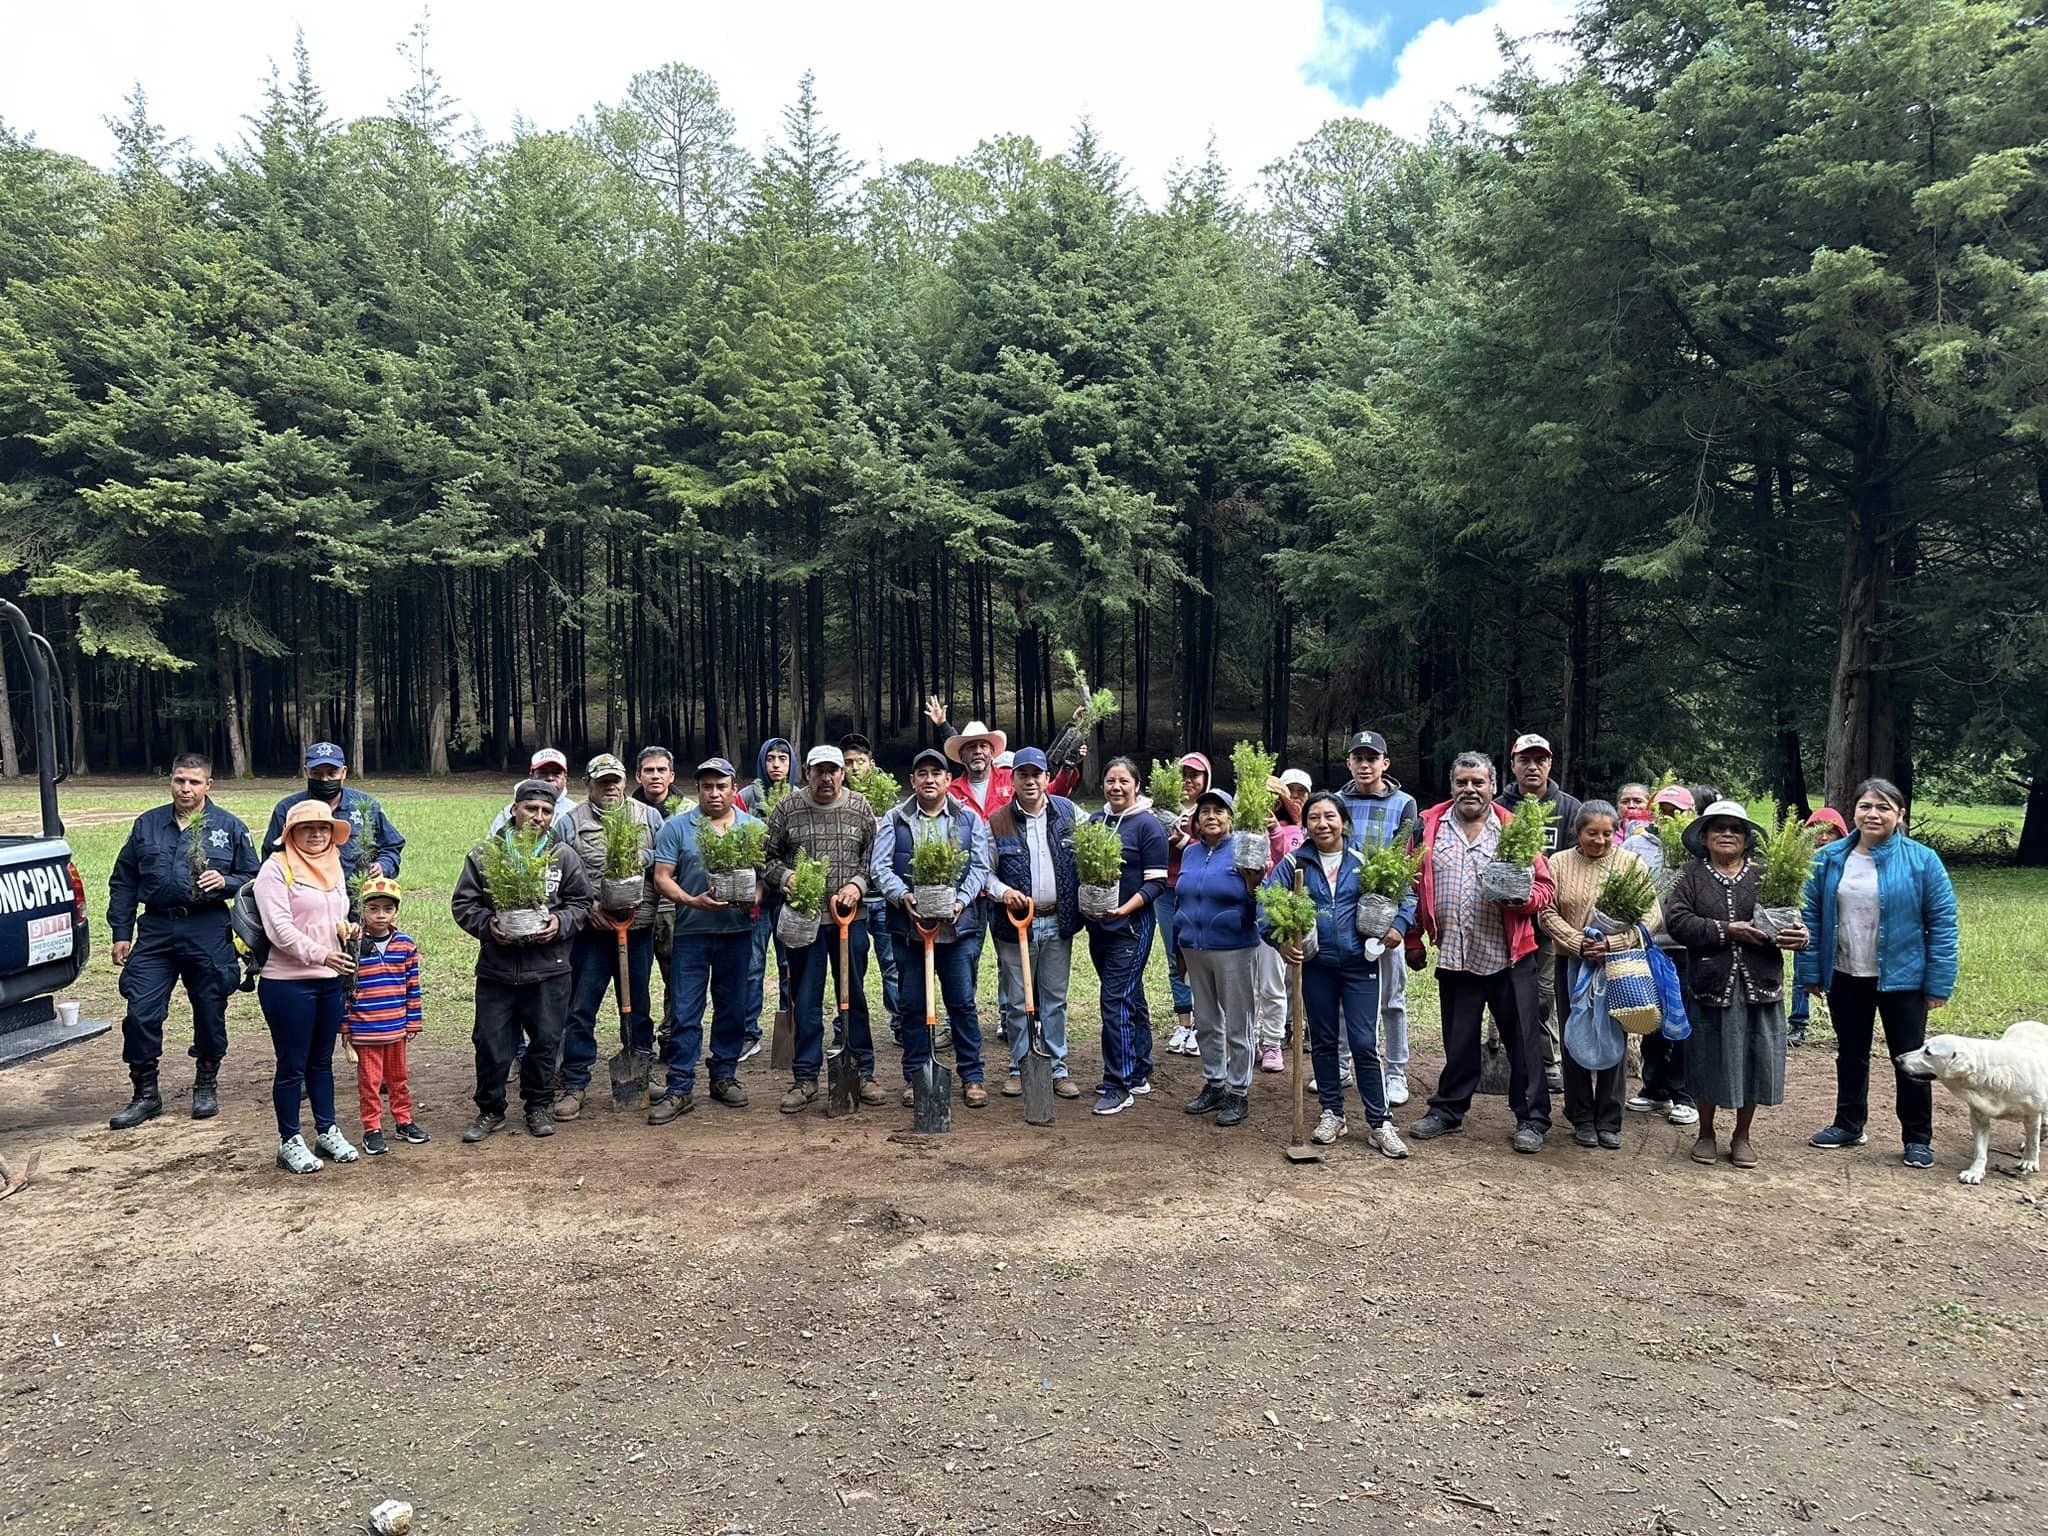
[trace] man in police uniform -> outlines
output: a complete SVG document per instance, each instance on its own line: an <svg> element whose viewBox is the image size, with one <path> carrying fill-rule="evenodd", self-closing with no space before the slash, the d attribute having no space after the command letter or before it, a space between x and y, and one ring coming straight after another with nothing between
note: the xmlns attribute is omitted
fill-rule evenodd
<svg viewBox="0 0 2048 1536"><path fill-rule="evenodd" d="M353 879L359 872L366 878L379 872L395 881L398 877L404 840L374 797L346 785L347 771L343 750L332 742L318 742L305 752L306 790L285 797L276 804L261 849L265 858L277 851L286 814L291 807L307 799L316 799L327 805L334 816L351 824L352 833L338 850L345 875Z"/></svg>
<svg viewBox="0 0 2048 1536"><path fill-rule="evenodd" d="M197 1120L217 1114L217 1072L227 1046L226 1007L239 968L228 930L226 907L260 868L250 831L238 818L210 802L210 763L203 755L184 754L172 762L170 802L138 817L111 873L108 918L126 1011L122 1024L124 1058L134 1084L132 1101L109 1120L110 1129L129 1129L162 1113L157 1074L165 1024L175 986L182 981L193 1009L196 1074L190 1113ZM137 902L144 908L138 930Z"/></svg>

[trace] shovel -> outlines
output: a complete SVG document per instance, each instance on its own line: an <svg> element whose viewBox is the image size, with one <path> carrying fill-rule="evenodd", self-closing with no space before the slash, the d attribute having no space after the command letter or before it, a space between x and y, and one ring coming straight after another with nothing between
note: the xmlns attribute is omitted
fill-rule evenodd
<svg viewBox="0 0 2048 1536"><path fill-rule="evenodd" d="M1036 1005L1032 966L1031 931L1036 913L1034 904L1027 896L1024 914L1020 917L1014 909L1008 909L1010 922L1017 929L1024 1005L1027 1018L1028 1044L1021 1065L1024 1119L1028 1125L1050 1125L1054 1123L1055 1103L1052 1068L1053 1056L1044 1038Z"/></svg>
<svg viewBox="0 0 2048 1536"><path fill-rule="evenodd" d="M836 900L832 906L832 918L838 930L838 1013L834 1048L829 1058L828 1116L841 1116L858 1111L861 1082L858 1064L851 1054L848 1028L850 1007L849 944L850 912L843 912Z"/></svg>
<svg viewBox="0 0 2048 1536"><path fill-rule="evenodd" d="M953 1072L937 1060L936 1015L937 984L935 974L934 944L940 925L936 920L927 925L922 919L912 918L923 942L926 1022L931 1044L931 1058L916 1071L913 1082L914 1129L923 1135L949 1132L951 1127Z"/></svg>
<svg viewBox="0 0 2048 1536"><path fill-rule="evenodd" d="M1304 1056L1305 1024L1302 996L1301 965L1295 962L1289 966L1289 986L1292 1035L1291 1062L1293 1105L1291 1140L1284 1152L1289 1163L1320 1163L1323 1159L1322 1151L1307 1140ZM1297 895L1303 891L1304 876L1297 865L1294 875L1294 885Z"/></svg>
<svg viewBox="0 0 2048 1536"><path fill-rule="evenodd" d="M628 956L628 919L623 918L613 924L617 946L617 990L620 1019L620 1048L608 1062L613 1101L621 1109L638 1107L645 1100L652 1064L652 1055L635 1050L632 1043L632 1014Z"/></svg>

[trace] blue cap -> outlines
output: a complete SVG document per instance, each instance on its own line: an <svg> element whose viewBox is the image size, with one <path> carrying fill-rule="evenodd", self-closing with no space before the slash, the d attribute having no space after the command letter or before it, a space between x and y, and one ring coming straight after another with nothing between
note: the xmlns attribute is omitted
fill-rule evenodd
<svg viewBox="0 0 2048 1536"><path fill-rule="evenodd" d="M1016 751L1012 764L1013 771L1029 767L1038 769L1042 772L1049 771L1048 761L1043 751L1035 747L1026 747Z"/></svg>
<svg viewBox="0 0 2048 1536"><path fill-rule="evenodd" d="M950 775L953 766L944 753L934 748L925 748L917 753L912 760L910 766L913 772L928 761Z"/></svg>
<svg viewBox="0 0 2048 1536"><path fill-rule="evenodd" d="M1209 788L1198 795L1195 802L1198 807L1205 800L1214 800L1220 802L1226 810L1234 810L1234 794L1219 788Z"/></svg>
<svg viewBox="0 0 2048 1536"><path fill-rule="evenodd" d="M714 756L698 764L695 771L695 777L700 779L710 775L737 778L737 773L733 764L724 757Z"/></svg>
<svg viewBox="0 0 2048 1536"><path fill-rule="evenodd" d="M347 766L342 747L332 742L316 742L307 749L304 760L305 767L329 766L341 768Z"/></svg>

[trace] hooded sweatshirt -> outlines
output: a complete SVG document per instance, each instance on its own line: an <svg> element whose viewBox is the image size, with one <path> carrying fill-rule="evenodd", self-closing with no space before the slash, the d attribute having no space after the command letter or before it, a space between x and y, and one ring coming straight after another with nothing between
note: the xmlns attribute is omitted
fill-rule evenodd
<svg viewBox="0 0 2048 1536"><path fill-rule="evenodd" d="M780 750L787 755L789 763L788 775L784 781L793 791L797 785L797 763L793 745L785 738L775 737L763 742L757 753L756 780L742 789L738 798L740 808L757 816L767 815L766 797L768 789L765 764L766 757L771 750Z"/></svg>
<svg viewBox="0 0 2048 1536"><path fill-rule="evenodd" d="M1380 793L1370 795L1358 789L1356 781L1348 779L1336 792L1347 813L1350 828L1347 840L1350 846L1366 854L1377 852L1392 842L1404 822L1419 815L1416 800L1390 775L1383 777Z"/></svg>
<svg viewBox="0 0 2048 1536"><path fill-rule="evenodd" d="M1202 783L1197 789L1194 797L1188 797L1189 809L1183 812L1177 820L1167 825L1169 840L1167 885L1170 889L1178 884L1183 850L1181 839L1192 839L1192 802L1214 784L1211 760L1203 753L1190 751L1181 757L1177 766L1198 768L1202 776ZM1148 800L1143 808L1151 808Z"/></svg>

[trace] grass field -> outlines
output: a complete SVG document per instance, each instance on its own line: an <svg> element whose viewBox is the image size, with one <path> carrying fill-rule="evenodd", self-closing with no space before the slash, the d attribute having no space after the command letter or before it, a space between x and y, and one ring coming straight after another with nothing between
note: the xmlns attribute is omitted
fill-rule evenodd
<svg viewBox="0 0 2048 1536"><path fill-rule="evenodd" d="M503 803L504 788L496 777L469 776L445 781L406 779L365 784L382 801L407 840L402 883L407 893L401 923L421 945L424 957L427 1023L430 1029L466 1032L470 1025L474 944L454 926L447 903L462 858ZM1953 1031L1996 1034L2015 1019L2048 1017L2048 871L1970 867L1954 872L1961 910L1962 972L1958 993L1942 1025ZM104 961L106 879L134 815L167 797L162 785L144 779L75 781L62 789L62 809L91 898L97 956L76 991L96 1007L117 1007L112 967ZM272 780L219 786L218 802L248 822L259 840L274 801L298 787L295 781ZM1071 1029L1078 1039L1092 1037L1098 1024L1097 983L1083 943L1076 945L1070 1000ZM1926 812L1922 825L1975 830L2016 818L2016 808L1956 806ZM1433 977L1426 972L1411 979L1410 1012L1416 1050L1436 1040ZM35 792L30 784L0 788L0 830L23 831L33 827ZM1156 948L1148 980L1155 1026L1171 1023L1164 955ZM237 1030L262 1028L252 1002L236 1004L230 1022ZM993 1019L995 966L982 966L984 1020ZM879 977L870 970L869 996L879 1010Z"/></svg>

